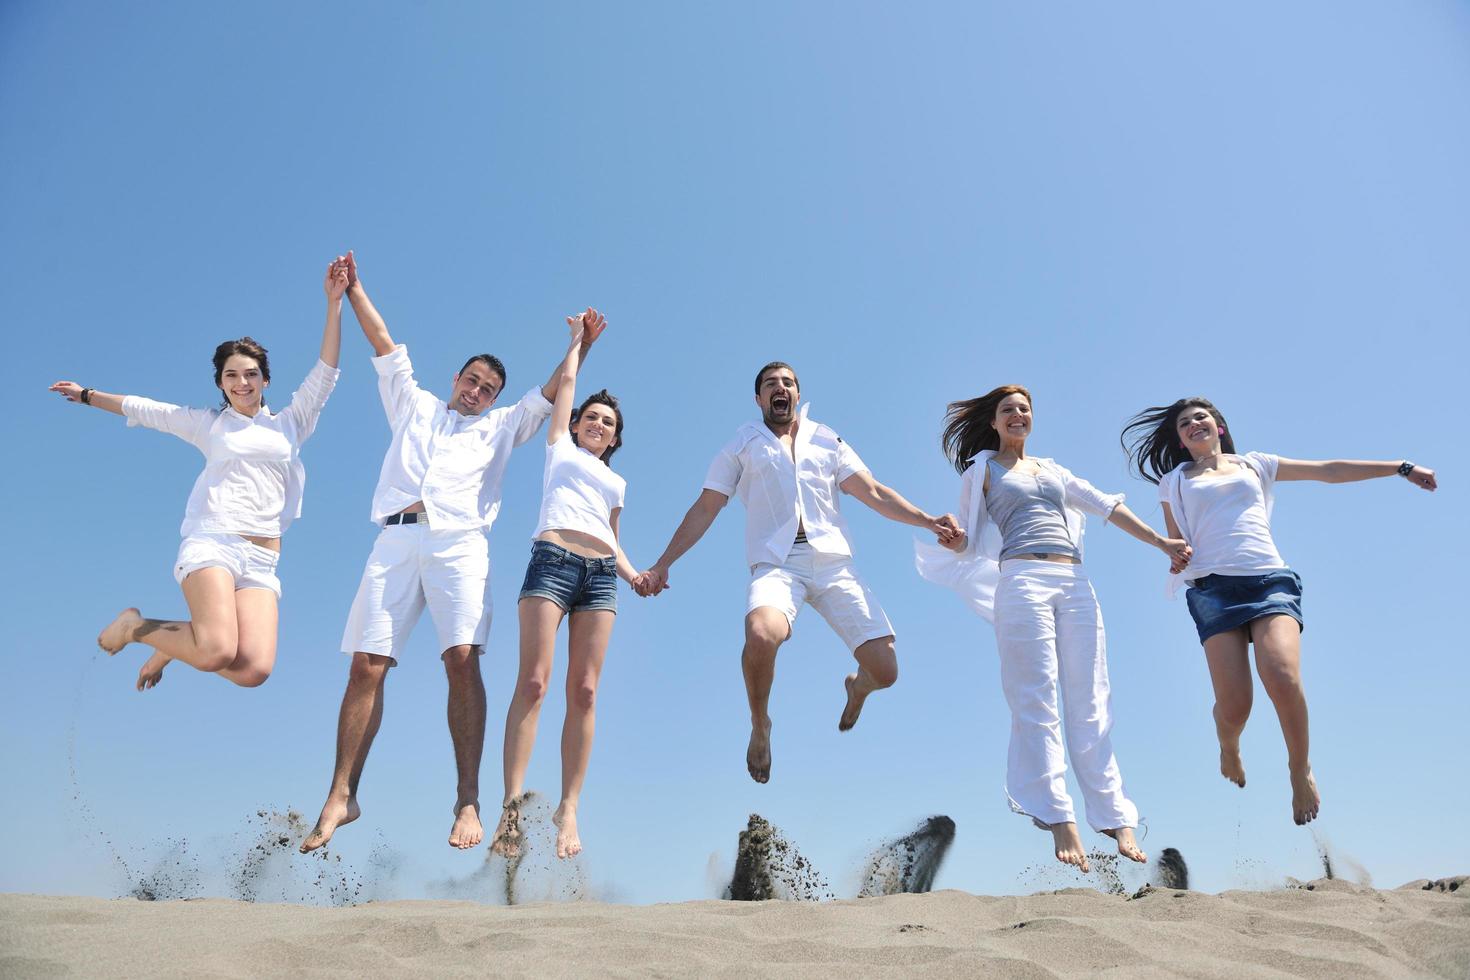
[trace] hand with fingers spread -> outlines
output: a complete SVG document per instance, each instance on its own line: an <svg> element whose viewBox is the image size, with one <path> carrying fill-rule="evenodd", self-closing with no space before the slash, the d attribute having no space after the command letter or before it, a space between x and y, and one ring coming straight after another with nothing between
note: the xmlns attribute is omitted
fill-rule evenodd
<svg viewBox="0 0 1470 980"><path fill-rule="evenodd" d="M580 316L583 328L582 343L584 348L590 347L598 338L606 328L607 324L606 318L594 308L588 307Z"/></svg>

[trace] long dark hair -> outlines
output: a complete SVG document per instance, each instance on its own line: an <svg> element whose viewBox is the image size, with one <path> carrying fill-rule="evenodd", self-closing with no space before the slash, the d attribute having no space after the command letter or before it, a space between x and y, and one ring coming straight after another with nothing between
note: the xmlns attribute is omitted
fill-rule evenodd
<svg viewBox="0 0 1470 980"><path fill-rule="evenodd" d="M578 421L587 408L594 404L602 404L612 409L616 418L614 438L604 450L599 458L610 467L610 460L615 451L623 445L624 418L617 398L609 393L605 388L588 396L576 410L570 421L571 437L574 445L578 445L575 427Z"/></svg>
<svg viewBox="0 0 1470 980"><path fill-rule="evenodd" d="M1197 407L1207 410L1220 428L1220 442L1223 452L1235 454L1235 446L1231 432L1222 413L1208 399L1196 396L1177 400L1169 406L1151 407L1135 415L1124 428L1119 439L1133 466L1145 480L1157 484L1161 477L1183 463L1191 461L1193 457L1183 445L1177 430L1178 416L1187 409Z"/></svg>
<svg viewBox="0 0 1470 980"><path fill-rule="evenodd" d="M948 405L941 440L943 452L958 472L963 473L970 465L970 458L984 450L999 450L1000 436L993 424L999 403L1008 395L1019 394L1025 397L1029 405L1032 401L1030 392L1021 385L1003 385L977 398L953 402Z"/></svg>
<svg viewBox="0 0 1470 980"><path fill-rule="evenodd" d="M213 356L215 387L221 387L222 377L225 364L230 357L237 354L256 359L264 382L270 382L270 371L267 350L248 335L236 340L226 341L218 345ZM228 398L222 391L222 407L228 408L230 404ZM264 405L264 397L262 393L262 405Z"/></svg>

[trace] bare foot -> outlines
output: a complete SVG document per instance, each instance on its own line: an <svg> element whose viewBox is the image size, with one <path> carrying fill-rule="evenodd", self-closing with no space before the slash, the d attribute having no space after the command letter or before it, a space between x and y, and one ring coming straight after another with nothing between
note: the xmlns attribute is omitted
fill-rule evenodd
<svg viewBox="0 0 1470 980"><path fill-rule="evenodd" d="M523 795L514 798L510 801L503 804L501 816L493 836L491 846L492 852L508 858L517 857L520 851L521 835L519 826L520 808L527 796Z"/></svg>
<svg viewBox="0 0 1470 980"><path fill-rule="evenodd" d="M1317 817L1320 807L1320 797L1309 765L1299 771L1293 771L1290 776L1293 792L1292 804L1294 821L1297 825L1304 825Z"/></svg>
<svg viewBox="0 0 1470 980"><path fill-rule="evenodd" d="M451 830L448 841L451 846L460 849L468 849L477 845L483 840L483 830L478 811L478 801L473 801L456 807L456 818Z"/></svg>
<svg viewBox="0 0 1470 980"><path fill-rule="evenodd" d="M582 848L579 837L576 813L576 805L563 801L553 815L552 819L558 830L556 841L556 856L565 859L579 854Z"/></svg>
<svg viewBox="0 0 1470 980"><path fill-rule="evenodd" d="M306 837L300 847L301 853L308 853L324 846L329 842L337 828L352 822L359 818L361 813L354 796L342 801L329 797L313 830Z"/></svg>
<svg viewBox="0 0 1470 980"><path fill-rule="evenodd" d="M102 631L97 640L99 647L109 655L114 655L132 641L135 631L143 622L139 609L130 607L121 611L111 624Z"/></svg>
<svg viewBox="0 0 1470 980"><path fill-rule="evenodd" d="M1102 830L1102 833L1116 840L1118 847L1118 854L1139 863L1147 863L1147 857L1137 843L1132 828L1126 827Z"/></svg>
<svg viewBox="0 0 1470 980"><path fill-rule="evenodd" d="M770 735L771 723L768 718L761 727L753 724L747 752L747 767L752 779L758 783L764 784L769 781L771 765Z"/></svg>
<svg viewBox="0 0 1470 980"><path fill-rule="evenodd" d="M173 660L160 652L155 652L145 663L139 672L137 683L137 690L141 692L150 689L161 682L164 668Z"/></svg>
<svg viewBox="0 0 1470 980"><path fill-rule="evenodd" d="M1054 837L1055 855L1060 862L1076 866L1084 873L1090 873L1090 867L1075 822L1067 822L1049 825Z"/></svg>
<svg viewBox="0 0 1470 980"><path fill-rule="evenodd" d="M839 720L838 730L844 732L853 728L858 720L867 696L872 691L864 690L858 684L859 674L855 673L847 676L844 683L847 693L847 701Z"/></svg>
<svg viewBox="0 0 1470 980"><path fill-rule="evenodd" d="M1222 741L1220 747L1220 771L1225 778L1242 788L1246 785L1245 771L1239 750L1238 739L1229 743Z"/></svg>

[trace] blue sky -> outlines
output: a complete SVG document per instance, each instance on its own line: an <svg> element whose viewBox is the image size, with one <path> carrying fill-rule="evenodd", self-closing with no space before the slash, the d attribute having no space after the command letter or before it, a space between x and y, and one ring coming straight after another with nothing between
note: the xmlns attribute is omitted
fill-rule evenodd
<svg viewBox="0 0 1470 980"><path fill-rule="evenodd" d="M796 364L813 416L837 428L882 479L931 511L953 508L959 483L937 450L944 403L1017 381L1036 393L1035 452L1053 456L1159 523L1152 487L1127 476L1116 435L1135 410L1201 392L1223 406L1241 447L1303 458L1411 458L1438 469L1443 489L1431 497L1398 480L1280 488L1277 543L1305 582L1304 661L1324 836L1384 885L1468 870L1465 817L1463 697L1470 688L1457 589L1467 545L1459 412L1470 304L1470 11L1463 3L742 5L96 4L15 2L0 6L0 304L12 354L1 365L16 512L3 582L12 648L0 700L0 756L10 805L0 810L0 891L113 894L122 886L96 830L140 855L167 839L226 837L262 806L316 811L326 790L346 664L336 644L373 535L367 508L387 437L365 343L347 314L342 379L307 450L306 510L285 541L280 657L269 684L246 692L178 666L147 696L131 690L143 647L98 659L93 636L125 604L165 617L185 610L170 573L182 508L200 461L189 446L47 395L56 378L184 403L212 404L208 357L218 340L249 333L269 346L278 387L292 388L312 363L321 330L324 264L350 246L395 337L409 345L423 384L442 392L467 353L491 349L507 362L511 395L545 379L564 347L563 313L596 304L612 323L582 377L624 399L625 550L642 567L658 556L721 443L755 411L749 388L757 366L776 357ZM938 812L955 818L959 837L937 885L1001 894L1072 882L1045 867L1049 842L1003 806L1007 722L989 627L912 571L911 532L847 502L861 568L896 624L902 676L845 736L835 730L848 654L810 610L777 662L773 782L757 787L742 765L748 723L738 664L745 579L738 504L674 570L672 592L644 602L625 591L601 691L598 739L582 808L585 875L603 895L639 902L710 897L708 865L727 865L747 813L757 810L788 832L843 893L868 846ZM1164 600L1162 559L1117 531L1092 525L1087 562L1108 620L1118 759L1149 827L1145 848L1179 847L1201 888L1217 890L1318 874L1312 835L1290 823L1284 747L1264 693L1245 735L1246 791L1217 775L1207 672L1183 603ZM403 898L484 861L446 847L454 775L433 633L423 625L389 684L386 720L362 783L363 820L333 844L350 864L385 842L401 858ZM538 507L542 452L532 443L513 457L493 541L495 622L484 664L491 705L482 799L498 800L500 728L514 675L515 600ZM546 711L528 784L555 793L560 697Z"/></svg>

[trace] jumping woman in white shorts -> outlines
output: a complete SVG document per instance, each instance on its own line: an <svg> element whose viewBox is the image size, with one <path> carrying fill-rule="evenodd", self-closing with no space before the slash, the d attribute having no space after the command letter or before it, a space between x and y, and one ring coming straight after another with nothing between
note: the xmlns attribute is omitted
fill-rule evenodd
<svg viewBox="0 0 1470 980"><path fill-rule="evenodd" d="M1134 417L1123 433L1124 445L1141 477L1157 485L1170 535L1187 539L1194 551L1187 571L1171 566L1170 596L1187 580L1186 600L1206 656L1216 699L1213 711L1220 748L1221 774L1242 788L1246 781L1238 743L1254 700L1248 647L1255 644L1256 669L1275 707L1287 747L1294 823L1302 825L1316 818L1321 803L1309 760L1309 724L1300 668L1300 637L1303 627L1300 578L1280 558L1270 528L1274 482L1300 480L1341 483L1399 474L1427 491L1437 487L1434 471L1407 462L1299 461L1256 452L1239 455L1222 414L1208 399L1195 397L1148 409Z"/></svg>
<svg viewBox="0 0 1470 980"><path fill-rule="evenodd" d="M924 577L959 589L995 628L1004 696L1013 715L1005 786L1010 807L1053 833L1057 860L1090 870L1065 782L1068 757L1082 790L1088 822L1094 830L1114 838L1120 855L1141 863L1147 859L1134 837L1139 811L1126 794L1111 742L1110 692L1103 621L1093 588L1081 562L1084 512L1097 516L1183 562L1189 553L1185 541L1166 539L1138 519L1122 502L1123 496L1104 494L1053 461L1027 455L1025 443L1032 430L1031 396L1024 387L1006 384L978 398L950 404L943 439L946 455L963 476L959 521L964 533L946 547L967 556L959 562L921 546L919 568Z"/></svg>
<svg viewBox="0 0 1470 980"><path fill-rule="evenodd" d="M170 661L178 660L244 687L259 686L269 677L275 664L280 583L276 575L281 536L300 511L305 472L299 455L338 379L341 301L349 279L345 259L338 256L326 272L327 313L319 359L284 410L274 414L264 404L271 373L266 350L249 337L220 344L214 354L214 381L225 397L221 408L187 408L134 395L115 395L61 380L49 388L71 401L126 416L129 426L141 425L178 436L202 452L206 462L188 500L174 573L189 607L190 621L145 619L136 607L123 610L98 638L100 648L113 655L133 641L155 648L137 676L138 691L156 686Z"/></svg>
<svg viewBox="0 0 1470 980"><path fill-rule="evenodd" d="M566 713L562 735L562 791L553 819L557 828L556 855L564 859L581 852L576 812L592 749L597 687L616 613L618 576L631 584L639 577L618 546L619 524L626 481L611 470L609 460L622 443L623 420L618 403L605 389L588 397L574 413L575 388L584 330L595 336L605 327L605 318L590 308L584 314L567 318L572 335L548 427L542 505L529 563L519 598L520 664L515 690L507 714L504 745L504 799L501 819L491 849L506 856L518 853L520 845L519 810L541 709L549 683L557 631L563 618L569 619Z"/></svg>

